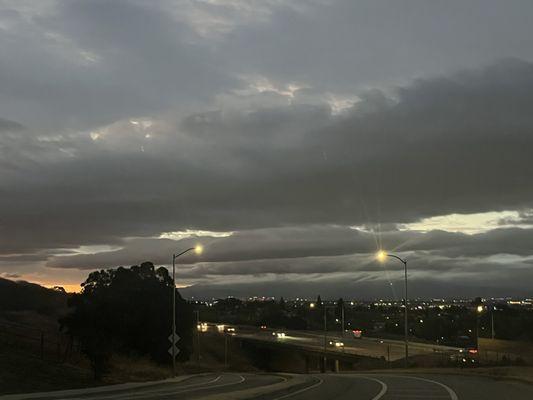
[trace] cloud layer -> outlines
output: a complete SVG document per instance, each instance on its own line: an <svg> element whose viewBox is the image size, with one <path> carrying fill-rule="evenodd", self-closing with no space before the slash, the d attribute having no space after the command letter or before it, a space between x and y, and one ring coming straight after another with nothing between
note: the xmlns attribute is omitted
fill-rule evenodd
<svg viewBox="0 0 533 400"><path fill-rule="evenodd" d="M533 199L531 149L533 145L533 47L522 38L531 36L527 4L504 7L498 2L452 2L445 6L412 1L416 16L402 7L381 2L226 2L146 2L53 1L36 4L7 2L0 10L0 48L5 55L0 62L0 139L1 171L0 270L39 280L77 269L80 280L86 270L141 262L147 259L166 265L172 249L202 240L209 250L200 260L188 259L183 278L194 284L216 276L220 285L226 275L272 278L289 274L342 281L355 262L361 276L379 277L379 271L367 261L379 246L405 252L418 262L415 271L441 271L440 279L449 281L485 264L493 283L510 271L521 274L532 253L528 246ZM502 221L502 228L472 235L442 229L428 232L400 230L403 225L436 216L505 211L515 211L519 217ZM235 232L226 238L195 237L179 242L159 237L164 233L190 230ZM506 30L477 20L491 21L497 15L507 17Z"/></svg>

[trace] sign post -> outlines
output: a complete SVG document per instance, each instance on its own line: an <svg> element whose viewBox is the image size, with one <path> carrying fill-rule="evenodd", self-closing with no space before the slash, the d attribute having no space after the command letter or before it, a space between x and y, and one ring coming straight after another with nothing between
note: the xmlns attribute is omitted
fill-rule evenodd
<svg viewBox="0 0 533 400"><path fill-rule="evenodd" d="M180 339L179 335L176 333L175 324L173 327L173 331L172 333L168 338L171 344L171 346L168 350L168 351L172 358L173 364L173 374L175 377L176 373L176 358L180 351L180 350L176 345L176 344Z"/></svg>

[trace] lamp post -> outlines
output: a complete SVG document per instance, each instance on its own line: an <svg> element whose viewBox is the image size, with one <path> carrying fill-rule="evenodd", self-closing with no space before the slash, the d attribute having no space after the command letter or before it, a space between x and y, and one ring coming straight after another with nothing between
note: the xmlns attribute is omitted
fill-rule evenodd
<svg viewBox="0 0 533 400"><path fill-rule="evenodd" d="M335 306L328 306L324 304L323 307L324 308L323 325L324 334L323 341L323 354L324 352L323 359L323 364L324 372L326 372L327 348L327 309L335 308Z"/></svg>
<svg viewBox="0 0 533 400"><path fill-rule="evenodd" d="M201 328L200 321L200 312L199 310L195 310L196 318L196 322L197 330L196 328L197 338L197 360L198 366L200 363L200 332Z"/></svg>
<svg viewBox="0 0 533 400"><path fill-rule="evenodd" d="M480 326L480 315L483 313L484 309L483 305L479 304L476 308L476 348L479 352L479 338L480 334L479 330Z"/></svg>
<svg viewBox="0 0 533 400"><path fill-rule="evenodd" d="M177 341L176 336L176 291L175 268L175 263L177 258L185 254L190 251L194 250L197 255L201 254L203 250L202 245L198 245L195 247L189 248L177 254L172 254L172 269L173 285L172 308L172 347L173 375L174 377L176 374L176 355L177 357L175 341Z"/></svg>
<svg viewBox="0 0 533 400"><path fill-rule="evenodd" d="M408 367L408 356L409 352L408 347L409 347L408 336L408 306L407 302L408 294L407 271L407 261L398 256L393 254L389 254L384 251L378 251L377 257L379 261L384 262L388 256L398 260L404 264L404 280L405 284L404 305L404 325L405 357L405 366Z"/></svg>
<svg viewBox="0 0 533 400"><path fill-rule="evenodd" d="M341 335L344 339L345 333L345 317L344 302L343 302L341 310L341 315L342 325L341 330L342 328L342 335Z"/></svg>
<svg viewBox="0 0 533 400"><path fill-rule="evenodd" d="M491 339L495 339L495 334L494 317L494 311L496 311L496 307L493 305L491 308Z"/></svg>

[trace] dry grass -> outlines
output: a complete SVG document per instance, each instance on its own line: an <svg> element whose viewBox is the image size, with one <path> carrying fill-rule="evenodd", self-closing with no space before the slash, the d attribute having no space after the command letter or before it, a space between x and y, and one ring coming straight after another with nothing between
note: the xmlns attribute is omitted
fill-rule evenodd
<svg viewBox="0 0 533 400"><path fill-rule="evenodd" d="M16 344L18 337L10 337L8 342L0 339L0 394L67 389L128 382L138 382L158 380L168 378L172 376L171 364L160 365L145 357L133 357L121 355L113 355L111 362L111 369L101 382L94 381L92 372L86 359L79 354L75 359L75 363L60 363L54 358L47 357L43 360L39 359L38 342L32 342L22 347ZM192 356L191 361L177 364L177 371L179 375L222 370L255 371L236 341L228 341L228 369L224 365L224 338L217 335L201 337L201 358L198 364L196 354Z"/></svg>
<svg viewBox="0 0 533 400"><path fill-rule="evenodd" d="M89 369L69 364L59 364L48 361L44 361L34 355L27 353L15 351L14 348L0 348L0 393L4 394L9 393L40 391L85 387L94 385L92 378L92 374Z"/></svg>
<svg viewBox="0 0 533 400"><path fill-rule="evenodd" d="M468 370L468 373L486 376L488 376L499 379L513 379L522 381L527 382L533 384L533 367L519 366L507 366L505 367L484 367Z"/></svg>
<svg viewBox="0 0 533 400"><path fill-rule="evenodd" d="M490 339L480 338L479 345L480 355L488 359L492 359L497 357L500 358L505 355L508 358L517 359L515 358L520 358L529 364L533 364L533 343L517 341Z"/></svg>
<svg viewBox="0 0 533 400"><path fill-rule="evenodd" d="M137 382L158 380L172 377L172 371L168 366L164 366L157 364L145 357L129 357L121 355L113 355L111 362L111 369L104 379L105 383L110 383Z"/></svg>

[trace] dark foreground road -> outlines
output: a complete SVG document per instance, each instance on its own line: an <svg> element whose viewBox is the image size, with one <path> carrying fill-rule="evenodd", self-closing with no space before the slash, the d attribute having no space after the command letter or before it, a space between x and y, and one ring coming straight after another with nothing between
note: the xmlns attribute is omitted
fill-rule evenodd
<svg viewBox="0 0 533 400"><path fill-rule="evenodd" d="M38 399L43 400L124 400L133 399L137 400L152 399L163 400L178 399L183 400L200 398L212 395L222 395L229 392L261 387L283 382L285 378L274 375L227 373L220 374L210 374L193 377L177 382L170 382L166 381L145 386L132 385L131 387L118 386L111 386L104 388L97 388L98 392L93 392L94 388L80 393L79 390L33 394L0 396L0 400Z"/></svg>
<svg viewBox="0 0 533 400"><path fill-rule="evenodd" d="M277 375L222 373L190 377L179 381L168 381L144 385L135 384L94 389L22 395L0 396L0 400L40 399L57 400L105 400L150 399L164 400L177 399L242 400L246 399L259 400L409 400L533 400L533 386L525 384L506 381L496 381L488 378L480 377L451 375L375 374L328 374L297 376L290 380ZM291 381L300 383L289 388Z"/></svg>
<svg viewBox="0 0 533 400"><path fill-rule="evenodd" d="M478 377L447 375L425 375L367 374L363 375L357 374L328 374L324 375L316 375L318 382L294 393L277 394L261 397L266 400L280 400L284 399L301 400L438 400L533 400L533 386L525 384L503 381L496 381L488 378Z"/></svg>

